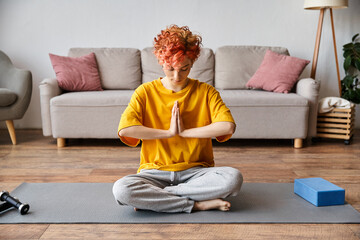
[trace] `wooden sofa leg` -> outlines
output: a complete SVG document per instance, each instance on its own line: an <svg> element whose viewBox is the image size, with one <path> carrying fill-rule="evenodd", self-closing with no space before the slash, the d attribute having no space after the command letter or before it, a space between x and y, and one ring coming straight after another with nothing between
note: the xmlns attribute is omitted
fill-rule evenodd
<svg viewBox="0 0 360 240"><path fill-rule="evenodd" d="M16 139L15 130L13 122L13 120L6 120L6 123L8 131L10 135L11 140L13 144L14 145L18 144L17 143Z"/></svg>
<svg viewBox="0 0 360 240"><path fill-rule="evenodd" d="M299 138L295 138L297 139L294 139L294 148L302 148L303 146L303 139Z"/></svg>
<svg viewBox="0 0 360 240"><path fill-rule="evenodd" d="M65 147L65 138L57 138L57 146L58 148L62 148Z"/></svg>

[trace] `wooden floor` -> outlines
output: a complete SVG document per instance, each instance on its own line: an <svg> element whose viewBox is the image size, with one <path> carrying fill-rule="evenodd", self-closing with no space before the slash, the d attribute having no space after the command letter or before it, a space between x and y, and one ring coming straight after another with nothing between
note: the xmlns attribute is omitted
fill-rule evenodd
<svg viewBox="0 0 360 240"><path fill-rule="evenodd" d="M135 173L138 167L140 147L134 148L127 147L118 140L69 140L67 148L57 149L55 139L43 137L41 130L17 130L17 139L18 145L13 146L6 130L0 130L0 190L10 191L23 182L113 182L125 175ZM312 144L307 144L303 149L294 149L290 140L233 140L220 144L214 141L214 153L217 166L233 166L242 172L245 182L277 182L288 183L293 182L295 178L316 177L321 177L332 182L346 190L346 200L360 212L360 131L356 131L352 145L346 145L340 140L325 140ZM360 224L37 224L9 225L0 225L0 239L150 239L360 239Z"/></svg>

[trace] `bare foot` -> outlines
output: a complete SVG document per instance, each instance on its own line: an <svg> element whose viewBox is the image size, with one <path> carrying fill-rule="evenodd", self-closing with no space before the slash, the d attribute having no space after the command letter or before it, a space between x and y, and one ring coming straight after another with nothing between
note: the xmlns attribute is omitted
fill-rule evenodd
<svg viewBox="0 0 360 240"><path fill-rule="evenodd" d="M223 211L229 211L231 206L232 205L228 202L221 199L214 199L212 200L208 200L204 201L196 202L195 201L193 209L194 211L198 210L201 211L213 209L217 209Z"/></svg>

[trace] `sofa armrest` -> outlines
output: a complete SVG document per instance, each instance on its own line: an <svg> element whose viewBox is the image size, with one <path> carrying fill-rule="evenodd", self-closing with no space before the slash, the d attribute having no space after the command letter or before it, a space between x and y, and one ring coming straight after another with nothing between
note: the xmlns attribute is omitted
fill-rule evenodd
<svg viewBox="0 0 360 240"><path fill-rule="evenodd" d="M63 92L62 91L59 86L57 80L52 78L49 78L45 79L41 82L39 87L40 91L40 99L41 113L42 123L43 135L46 136L52 136L51 118L50 113L50 99L54 97L59 95Z"/></svg>
<svg viewBox="0 0 360 240"><path fill-rule="evenodd" d="M305 97L309 102L309 113L308 132L307 136L310 137L315 137L317 132L316 128L317 122L318 100L319 96L320 82L315 80L311 78L306 78L299 80L296 87L296 93L301 96Z"/></svg>

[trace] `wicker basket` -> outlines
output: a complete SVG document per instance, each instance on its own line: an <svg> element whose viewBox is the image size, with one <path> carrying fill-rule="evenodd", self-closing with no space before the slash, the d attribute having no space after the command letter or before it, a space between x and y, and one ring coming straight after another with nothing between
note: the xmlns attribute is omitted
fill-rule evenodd
<svg viewBox="0 0 360 240"><path fill-rule="evenodd" d="M317 137L323 138L327 138L344 139L346 144L348 144L353 135L354 130L355 112L355 105L353 105L348 109L344 109L336 108L329 112L325 113L319 113L317 120Z"/></svg>

